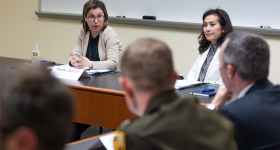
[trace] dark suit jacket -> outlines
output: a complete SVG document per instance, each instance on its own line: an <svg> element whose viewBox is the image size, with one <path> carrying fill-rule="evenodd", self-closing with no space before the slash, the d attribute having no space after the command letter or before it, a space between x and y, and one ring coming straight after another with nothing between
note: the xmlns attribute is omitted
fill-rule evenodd
<svg viewBox="0 0 280 150"><path fill-rule="evenodd" d="M201 107L196 99L191 97L183 99L180 99L174 91L167 91L154 97L149 103L144 116L134 121L119 130L125 131L126 145L127 150L186 150L184 149L193 150L232 150L237 149L234 137L234 131L232 123L214 111Z"/></svg>
<svg viewBox="0 0 280 150"><path fill-rule="evenodd" d="M263 79L256 82L249 90L244 97L218 110L219 114L220 113L229 119L234 123L236 131L236 139L238 146L239 150L280 150L280 86L274 86L271 82L266 79Z"/></svg>

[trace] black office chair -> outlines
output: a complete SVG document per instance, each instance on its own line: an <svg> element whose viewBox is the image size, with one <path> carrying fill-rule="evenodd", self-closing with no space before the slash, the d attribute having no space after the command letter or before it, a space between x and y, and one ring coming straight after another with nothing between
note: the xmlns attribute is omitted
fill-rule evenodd
<svg viewBox="0 0 280 150"><path fill-rule="evenodd" d="M178 80L184 80L184 77L179 75L178 76Z"/></svg>

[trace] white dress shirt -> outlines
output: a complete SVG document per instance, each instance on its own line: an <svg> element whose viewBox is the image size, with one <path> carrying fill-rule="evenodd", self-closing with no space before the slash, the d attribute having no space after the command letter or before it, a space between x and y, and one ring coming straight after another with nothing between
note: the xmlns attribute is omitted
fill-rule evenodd
<svg viewBox="0 0 280 150"><path fill-rule="evenodd" d="M250 84L243 89L238 95L234 94L232 99L230 101L226 102L225 106L226 105L227 105L239 99L243 98L248 91L255 83L256 82L254 82Z"/></svg>

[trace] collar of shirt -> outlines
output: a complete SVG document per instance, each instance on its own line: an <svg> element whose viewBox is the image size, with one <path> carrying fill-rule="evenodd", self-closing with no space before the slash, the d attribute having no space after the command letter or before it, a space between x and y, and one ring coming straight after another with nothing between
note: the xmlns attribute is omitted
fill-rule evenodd
<svg viewBox="0 0 280 150"><path fill-rule="evenodd" d="M246 87L238 94L237 99L243 98L247 92L255 83L256 82L254 82L250 84Z"/></svg>
<svg viewBox="0 0 280 150"><path fill-rule="evenodd" d="M174 90L170 90L163 92L153 97L150 101L147 107L144 115L152 114L153 113L158 111L161 107L162 106L173 102L177 99L179 98L179 97Z"/></svg>
<svg viewBox="0 0 280 150"><path fill-rule="evenodd" d="M210 49L213 49L215 51L221 46L217 43L214 45L210 44Z"/></svg>
<svg viewBox="0 0 280 150"><path fill-rule="evenodd" d="M90 40L96 42L99 40L99 35L101 34L98 34L94 39L92 36L90 31Z"/></svg>
<svg viewBox="0 0 280 150"><path fill-rule="evenodd" d="M236 93L235 92L231 100L225 103L225 105L231 104L233 102L245 96L245 95L248 91L255 83L254 82L250 84L241 91L237 97Z"/></svg>

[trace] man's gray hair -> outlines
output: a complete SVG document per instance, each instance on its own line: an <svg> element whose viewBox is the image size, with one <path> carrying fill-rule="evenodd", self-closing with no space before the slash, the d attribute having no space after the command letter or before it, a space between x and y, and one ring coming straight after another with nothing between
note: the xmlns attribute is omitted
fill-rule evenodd
<svg viewBox="0 0 280 150"><path fill-rule="evenodd" d="M234 32L228 35L229 41L222 54L224 62L224 67L225 67L229 64L233 65L237 70L237 72L241 77L243 80L247 80L247 81L251 80L253 81L268 77L269 71L269 66L270 52L269 47L267 43L262 36L245 32L239 32L241 31L237 32Z"/></svg>

